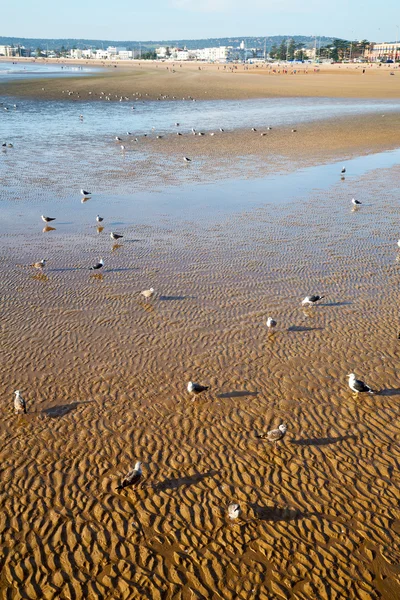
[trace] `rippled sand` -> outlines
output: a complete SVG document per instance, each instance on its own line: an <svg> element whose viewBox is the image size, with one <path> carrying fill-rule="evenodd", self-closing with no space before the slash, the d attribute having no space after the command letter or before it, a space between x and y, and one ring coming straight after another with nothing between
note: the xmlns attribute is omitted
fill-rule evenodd
<svg viewBox="0 0 400 600"><path fill-rule="evenodd" d="M370 599L399 597L399 463L398 426L400 391L398 379L398 186L400 167L339 183L324 194L315 192L283 205L269 204L211 221L186 219L184 214L159 216L155 224L124 227L125 240L116 246L95 231L61 235L62 225L43 235L27 227L26 233L3 232L0 268L2 303L0 359L3 366L0 388L3 415L0 428L2 473L0 527L2 542L0 588L5 599L32 598L279 599ZM115 493L116 484L136 460L143 460L144 479L137 489ZM347 386L345 375L353 371L380 393L355 400ZM275 448L254 435L286 421L289 429L285 441ZM28 404L27 416L12 415L12 390L20 389ZM212 387L193 403L185 389L189 378ZM241 503L242 517L238 523L227 522L226 509L232 500ZM303 310L300 301L309 292L326 295L319 306ZM88 259L103 255L106 265L102 274L88 272ZM45 255L49 265L41 274L27 265ZM265 324L268 315L279 321L276 333L268 335ZM158 296L146 303L138 292L153 286ZM349 201L354 196L363 200L361 209L353 212ZM79 213L76 209L69 220L79 226ZM54 210L64 201L54 198Z"/></svg>

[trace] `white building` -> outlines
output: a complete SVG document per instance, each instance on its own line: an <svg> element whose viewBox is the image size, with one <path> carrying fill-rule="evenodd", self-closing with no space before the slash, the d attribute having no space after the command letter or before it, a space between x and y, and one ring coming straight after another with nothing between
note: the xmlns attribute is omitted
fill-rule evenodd
<svg viewBox="0 0 400 600"><path fill-rule="evenodd" d="M164 59L167 57L168 49L167 47L160 47L155 49L156 54L158 59Z"/></svg>
<svg viewBox="0 0 400 600"><path fill-rule="evenodd" d="M221 46L219 47L213 47L195 50L193 52L198 60L209 62L226 62L232 57L233 47L229 46Z"/></svg>
<svg viewBox="0 0 400 600"><path fill-rule="evenodd" d="M82 59L83 55L83 51L80 49L74 49L70 50L70 55L72 59Z"/></svg>
<svg viewBox="0 0 400 600"><path fill-rule="evenodd" d="M123 50L119 51L118 52L118 59L123 60L128 60L133 59L133 51Z"/></svg>

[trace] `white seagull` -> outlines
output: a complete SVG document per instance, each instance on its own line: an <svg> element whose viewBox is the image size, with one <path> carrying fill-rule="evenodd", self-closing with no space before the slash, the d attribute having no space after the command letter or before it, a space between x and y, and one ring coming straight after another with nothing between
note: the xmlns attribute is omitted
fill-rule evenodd
<svg viewBox="0 0 400 600"><path fill-rule="evenodd" d="M187 157L183 157L184 162L191 162L191 159Z"/></svg>
<svg viewBox="0 0 400 600"><path fill-rule="evenodd" d="M91 270L96 270L100 269L104 266L104 262L103 259L100 259L98 263L97 263L88 269Z"/></svg>
<svg viewBox="0 0 400 600"><path fill-rule="evenodd" d="M46 263L46 259L41 259L43 260L33 263L31 266L38 269L42 269L44 268Z"/></svg>
<svg viewBox="0 0 400 600"><path fill-rule="evenodd" d="M276 429L271 430L269 431L265 434L257 434L257 437L261 439L265 439L276 444L279 441L284 438L285 435L287 430L287 425L283 423Z"/></svg>
<svg viewBox="0 0 400 600"><path fill-rule="evenodd" d="M270 317L267 320L266 324L269 329L274 329L277 325L277 321Z"/></svg>
<svg viewBox="0 0 400 600"><path fill-rule="evenodd" d="M362 203L361 201L357 200L354 198L352 200L352 204L356 206L361 205Z"/></svg>
<svg viewBox="0 0 400 600"><path fill-rule="evenodd" d="M15 414L23 413L26 414L27 412L26 404L25 400L21 397L20 392L18 389L16 392L15 390L14 406Z"/></svg>
<svg viewBox="0 0 400 600"><path fill-rule="evenodd" d="M85 197L89 197L91 194L92 193L82 188L80 191L81 195Z"/></svg>
<svg viewBox="0 0 400 600"><path fill-rule="evenodd" d="M142 291L141 293L146 299L147 300L153 296L155 292L154 288L150 288L150 289Z"/></svg>
<svg viewBox="0 0 400 600"><path fill-rule="evenodd" d="M324 298L324 296L316 295L309 295L311 296L306 296L302 302L302 305L310 305L314 304L320 300Z"/></svg>
<svg viewBox="0 0 400 600"><path fill-rule="evenodd" d="M197 395L209 389L209 386L205 386L189 381L187 388L188 392Z"/></svg>
<svg viewBox="0 0 400 600"><path fill-rule="evenodd" d="M139 482L142 477L141 462L136 462L134 467L123 479L120 485L116 487L116 490L120 490L124 488L130 486L134 486L139 483Z"/></svg>
<svg viewBox="0 0 400 600"><path fill-rule="evenodd" d="M359 393L368 393L373 394L374 392L371 388L362 381L361 380L357 380L355 375L356 374L352 373L346 376L349 378L349 386L352 391L358 394Z"/></svg>
<svg viewBox="0 0 400 600"><path fill-rule="evenodd" d="M346 169L343 165L343 168L341 170L341 174L345 174L346 173Z"/></svg>
<svg viewBox="0 0 400 600"><path fill-rule="evenodd" d="M236 503L233 503L228 506L228 515L231 520L235 520L235 519L239 518L241 510L240 509L240 505Z"/></svg>
<svg viewBox="0 0 400 600"><path fill-rule="evenodd" d="M123 235L117 233L111 232L110 236L112 240L117 240L124 237L123 236Z"/></svg>
<svg viewBox="0 0 400 600"><path fill-rule="evenodd" d="M46 223L48 223L52 221L56 220L56 218L47 217L43 215L42 214L41 219Z"/></svg>
<svg viewBox="0 0 400 600"><path fill-rule="evenodd" d="M103 221L105 219L99 215L96 216L96 221L99 223Z"/></svg>

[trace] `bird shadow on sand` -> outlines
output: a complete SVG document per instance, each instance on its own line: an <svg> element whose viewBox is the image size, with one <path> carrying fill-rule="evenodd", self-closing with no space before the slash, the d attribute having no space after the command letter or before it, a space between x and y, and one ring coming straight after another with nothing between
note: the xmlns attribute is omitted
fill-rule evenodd
<svg viewBox="0 0 400 600"><path fill-rule="evenodd" d="M340 301L338 302L332 302L320 303L319 306L328 307L338 307L343 306L350 305L353 303L349 301Z"/></svg>
<svg viewBox="0 0 400 600"><path fill-rule="evenodd" d="M120 267L122 268L117 268L107 269L103 272L111 273L126 272L137 271L138 269L139 268L129 267Z"/></svg>
<svg viewBox="0 0 400 600"><path fill-rule="evenodd" d="M259 392L255 391L239 390L234 390L234 391L218 394L216 397L220 399L224 399L235 398L244 397L248 396L253 397L257 396Z"/></svg>
<svg viewBox="0 0 400 600"><path fill-rule="evenodd" d="M287 331L290 332L305 332L319 330L323 330L323 327L315 327L299 326L293 325L295 326L290 326Z"/></svg>
<svg viewBox="0 0 400 600"><path fill-rule="evenodd" d="M94 401L80 401L82 402L76 401L78 402L73 402L69 404L61 405L47 408L40 411L45 414L49 417L56 418L62 417L66 415L76 409L79 405L92 403Z"/></svg>
<svg viewBox="0 0 400 600"><path fill-rule="evenodd" d="M168 479L156 485L154 489L158 491L165 490L173 490L178 488L182 486L190 486L199 483L205 479L217 474L218 470L212 470L205 473L196 473L192 475Z"/></svg>
<svg viewBox="0 0 400 600"><path fill-rule="evenodd" d="M311 516L314 516L310 513L303 513L299 510L291 508L269 507L260 506L256 502L249 505L254 512L255 517L260 520L275 522L284 521L292 521L297 520Z"/></svg>
<svg viewBox="0 0 400 600"><path fill-rule="evenodd" d="M186 299L190 297L188 296L161 296L160 295L159 300L164 301L181 301Z"/></svg>
<svg viewBox="0 0 400 600"><path fill-rule="evenodd" d="M353 434L351 435L339 436L335 437L315 438L310 438L299 440L290 440L290 443L300 446L324 446L337 443L351 439L355 439L358 437Z"/></svg>
<svg viewBox="0 0 400 600"><path fill-rule="evenodd" d="M378 391L375 392L374 395L383 396L393 396L400 395L400 388L395 388L389 389L391 388L388 388Z"/></svg>
<svg viewBox="0 0 400 600"><path fill-rule="evenodd" d="M48 269L47 271L48 273L53 272L69 272L79 270L78 268L68 267L64 268L60 268Z"/></svg>

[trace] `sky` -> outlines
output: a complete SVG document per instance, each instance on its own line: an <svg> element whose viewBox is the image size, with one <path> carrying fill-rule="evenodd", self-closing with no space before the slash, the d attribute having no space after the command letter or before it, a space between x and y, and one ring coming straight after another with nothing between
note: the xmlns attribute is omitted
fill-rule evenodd
<svg viewBox="0 0 400 600"><path fill-rule="evenodd" d="M77 38L119 40L137 40L188 39L236 36L307 35L321 35L351 39L367 39L371 41L393 41L397 39L400 22L400 0L385 0L382 7L371 0L336 0L332 2L322 2L318 0L253 0L249 3L242 0L152 0L148 2L141 0L68 0L62 3L51 0L19 0L15 2L4 2L1 8L0 35L7 36L41 38Z"/></svg>

